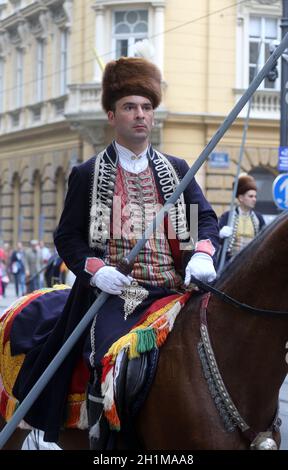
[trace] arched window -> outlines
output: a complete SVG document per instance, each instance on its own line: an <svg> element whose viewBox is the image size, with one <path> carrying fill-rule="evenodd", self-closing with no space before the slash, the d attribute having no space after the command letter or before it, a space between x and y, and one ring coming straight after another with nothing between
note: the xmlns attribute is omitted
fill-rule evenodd
<svg viewBox="0 0 288 470"><path fill-rule="evenodd" d="M61 214L63 210L64 201L65 193L65 177L64 172L62 168L59 168L56 174L56 223L58 224Z"/></svg>
<svg viewBox="0 0 288 470"><path fill-rule="evenodd" d="M41 206L41 178L39 172L37 171L34 176L33 187L34 192L33 193L33 210L34 214L33 227L33 239L39 239L40 231Z"/></svg>
<svg viewBox="0 0 288 470"><path fill-rule="evenodd" d="M16 174L13 179L12 185L13 189L13 223L13 246L15 247L17 243L21 238L22 232L21 220L20 199L20 178L18 174Z"/></svg>
<svg viewBox="0 0 288 470"><path fill-rule="evenodd" d="M135 9L131 10L127 10L115 11L113 20L113 38L115 42L114 48L116 52L116 58L123 56L129 56L133 55L133 47L136 42L147 38L148 34L148 10L138 10Z"/></svg>
<svg viewBox="0 0 288 470"><path fill-rule="evenodd" d="M257 188L257 201L255 209L261 213L264 217L267 222L280 212L273 200L272 192L272 188L274 180L277 175L265 168L261 167L258 167L253 169L250 173L256 180Z"/></svg>

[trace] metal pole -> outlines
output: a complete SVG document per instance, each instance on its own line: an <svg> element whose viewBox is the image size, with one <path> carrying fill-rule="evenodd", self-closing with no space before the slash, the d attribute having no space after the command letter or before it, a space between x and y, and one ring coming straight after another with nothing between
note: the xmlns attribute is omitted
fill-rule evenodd
<svg viewBox="0 0 288 470"><path fill-rule="evenodd" d="M253 97L249 101L248 108L242 135L242 138L237 167L233 188L228 218L227 225L230 226L232 225L233 214L234 210L235 200L237 191L238 183L239 176L241 168L241 164L243 159L244 151L246 140L247 132L249 124L251 107L252 107ZM220 273L224 267L230 236L224 239L221 252L220 262L218 268L218 272ZM258 53L254 76L256 76L258 71L261 49L262 45L262 41L260 41L258 49Z"/></svg>
<svg viewBox="0 0 288 470"><path fill-rule="evenodd" d="M275 64L281 55L288 46L288 35L287 33L280 44L275 50L257 76L252 82L249 87L218 129L215 134L184 177L176 190L167 201L165 205L159 212L145 232L142 239L139 240L128 256L129 263L132 263L135 258L146 242L161 223L165 215L176 201L189 184L196 173L205 161L234 121L240 112L249 100L269 71ZM92 321L99 309L108 298L109 294L102 292L89 309L85 315L56 355L47 368L18 407L13 416L0 433L0 449L3 447L16 428L18 424L25 416L27 412L66 357L87 327Z"/></svg>
<svg viewBox="0 0 288 470"><path fill-rule="evenodd" d="M288 56L282 56L281 65L281 106L280 129L280 146L287 147L288 145L288 134L287 130L288 122ZM288 31L288 0L282 0L282 16L281 23L282 35L283 39Z"/></svg>

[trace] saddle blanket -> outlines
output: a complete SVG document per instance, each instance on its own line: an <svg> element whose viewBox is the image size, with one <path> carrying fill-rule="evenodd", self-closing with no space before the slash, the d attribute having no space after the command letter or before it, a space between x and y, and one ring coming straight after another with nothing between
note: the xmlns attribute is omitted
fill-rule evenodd
<svg viewBox="0 0 288 470"><path fill-rule="evenodd" d="M0 415L7 421L9 421L19 404L18 400L13 396L12 390L17 377L25 358L25 353L12 355L11 350L10 332L15 318L21 313L23 314L23 337L18 340L22 342L22 350L25 350L25 342L29 343L30 347L33 337L35 345L40 340L44 340L41 336L41 330L47 332L53 327L65 304L70 291L70 286L58 285L51 288L46 288L35 291L22 297L16 301L5 311L0 320ZM66 406L66 417L64 425L65 428L71 428L86 429L88 426L86 408L86 389L90 373L83 359L79 358L72 377L69 389ZM29 314L36 309L40 318L38 325L29 323ZM29 428L28 424L22 421L20 426L24 428ZM45 329L42 325L46 322ZM29 342L27 337L29 332ZM46 327L49 322L49 328Z"/></svg>
<svg viewBox="0 0 288 470"><path fill-rule="evenodd" d="M5 420L9 421L19 404L12 392L14 384L25 358L25 353L33 346L44 340L51 331L63 309L70 292L70 286L59 285L52 288L41 289L22 297L12 304L4 313L0 320L0 414ZM117 369L117 362L121 356L121 351L128 351L128 357L131 359L162 345L173 327L175 320L183 306L190 297L191 291L183 294L177 293L166 298L155 300L146 311L139 322L125 335L114 342L103 358L102 363L103 368L101 389L104 399L104 410L111 429L120 430L120 422L114 400L114 380ZM62 427L83 429L87 429L86 392L90 372L82 356L78 361L73 373L69 389L66 406L66 417ZM14 319L18 316L17 322L22 321L21 336L17 341L17 345L24 352L20 354L14 351L11 342L10 334ZM35 323L29 322L29 312L31 317L35 318L35 311L40 320ZM24 421L21 427L29 427Z"/></svg>

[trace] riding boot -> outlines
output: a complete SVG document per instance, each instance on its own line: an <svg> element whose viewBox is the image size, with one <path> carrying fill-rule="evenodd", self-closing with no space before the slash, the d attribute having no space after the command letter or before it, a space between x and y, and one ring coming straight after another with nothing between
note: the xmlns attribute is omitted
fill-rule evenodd
<svg viewBox="0 0 288 470"><path fill-rule="evenodd" d="M101 390L100 383L97 381L96 383L88 385L87 402L87 408L88 420L89 432L90 450L104 450L107 448L107 444L110 432L109 426L104 414L103 398L101 395Z"/></svg>

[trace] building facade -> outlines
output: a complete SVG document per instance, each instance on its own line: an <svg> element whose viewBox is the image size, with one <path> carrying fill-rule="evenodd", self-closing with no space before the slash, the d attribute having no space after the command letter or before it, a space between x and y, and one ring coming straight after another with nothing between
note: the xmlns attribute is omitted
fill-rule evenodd
<svg viewBox="0 0 288 470"><path fill-rule="evenodd" d="M15 245L19 239L26 243L34 237L52 245L52 236L62 210L68 176L72 167L85 160L104 147L111 139L111 131L101 107L101 85L102 63L121 56L139 54L145 45L145 55L155 62L163 73L163 102L156 112L156 123L152 138L153 144L162 151L182 157L192 164L249 84L258 65L262 66L269 56L269 44L280 40L281 1L252 0L236 3L231 0L113 0L0 0L0 239ZM266 78L253 98L250 121L242 169L255 175L258 182L264 212L271 214L274 210L269 189L276 174L279 138L280 96L280 79L270 83ZM231 188L236 169L246 113L246 108L219 144L213 157L198 172L197 179L219 216L228 207L231 197Z"/></svg>

